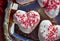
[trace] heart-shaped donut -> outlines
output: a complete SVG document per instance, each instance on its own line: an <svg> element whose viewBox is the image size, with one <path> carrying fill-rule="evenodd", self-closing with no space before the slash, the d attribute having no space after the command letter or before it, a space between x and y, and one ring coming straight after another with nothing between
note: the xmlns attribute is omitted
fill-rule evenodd
<svg viewBox="0 0 60 41"><path fill-rule="evenodd" d="M57 16L59 12L60 2L59 0L38 0L39 5L41 6L46 14L47 15L51 18L53 18Z"/></svg>
<svg viewBox="0 0 60 41"><path fill-rule="evenodd" d="M38 35L40 40L43 41L52 41L56 40L60 38L60 25L54 25L48 20L43 20L40 25L39 31Z"/></svg>
<svg viewBox="0 0 60 41"><path fill-rule="evenodd" d="M23 11L21 10L17 10L15 14L14 15L14 21L19 27L22 32L27 33L31 33L33 31L40 21L40 17L39 13L33 10L28 12Z"/></svg>

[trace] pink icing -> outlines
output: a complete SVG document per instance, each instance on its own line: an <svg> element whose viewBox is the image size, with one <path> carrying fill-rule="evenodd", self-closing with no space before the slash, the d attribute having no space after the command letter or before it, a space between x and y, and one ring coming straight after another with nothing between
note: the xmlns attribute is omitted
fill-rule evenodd
<svg viewBox="0 0 60 41"><path fill-rule="evenodd" d="M58 28L56 26L56 28L52 25L50 25L48 29L48 36L46 37L45 38L46 41L52 41L58 39L60 37L56 34L59 34L57 32ZM55 34L55 38L54 36Z"/></svg>
<svg viewBox="0 0 60 41"><path fill-rule="evenodd" d="M47 9L47 12L51 10L52 9L56 10L58 4L59 6L60 4L60 0L55 1L57 0L47 0L47 2L43 2L44 6L45 7L42 7ZM58 2L57 3L57 1L58 1Z"/></svg>

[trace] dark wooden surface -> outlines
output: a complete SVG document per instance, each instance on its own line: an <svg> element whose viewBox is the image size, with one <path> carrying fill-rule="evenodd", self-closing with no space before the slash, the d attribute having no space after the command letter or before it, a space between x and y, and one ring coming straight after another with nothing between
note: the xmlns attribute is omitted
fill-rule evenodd
<svg viewBox="0 0 60 41"><path fill-rule="evenodd" d="M0 11L0 41L5 41L4 36L3 24L4 20L4 15L5 13Z"/></svg>
<svg viewBox="0 0 60 41"><path fill-rule="evenodd" d="M0 0L0 41L5 41L5 40L4 36L5 38L4 34L3 25L5 13L5 9L7 5L7 0Z"/></svg>

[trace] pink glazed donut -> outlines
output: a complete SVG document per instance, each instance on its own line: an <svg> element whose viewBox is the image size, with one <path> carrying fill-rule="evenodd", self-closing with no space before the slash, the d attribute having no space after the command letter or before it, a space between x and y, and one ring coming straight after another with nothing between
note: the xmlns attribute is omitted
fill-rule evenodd
<svg viewBox="0 0 60 41"><path fill-rule="evenodd" d="M48 20L43 20L40 25L38 34L40 41L54 41L60 38L60 25L54 25Z"/></svg>
<svg viewBox="0 0 60 41"><path fill-rule="evenodd" d="M57 16L59 12L60 4L60 0L38 0L39 5L41 6L46 14L47 15L51 18L53 18Z"/></svg>

